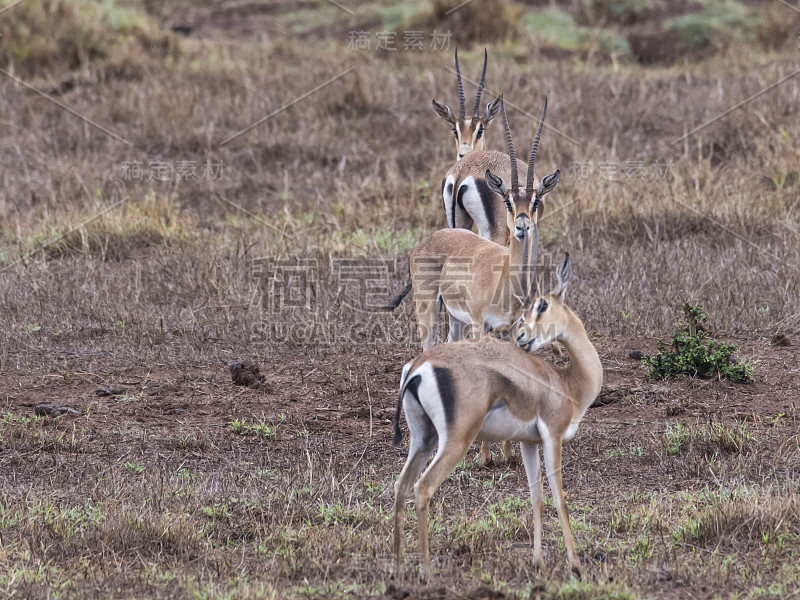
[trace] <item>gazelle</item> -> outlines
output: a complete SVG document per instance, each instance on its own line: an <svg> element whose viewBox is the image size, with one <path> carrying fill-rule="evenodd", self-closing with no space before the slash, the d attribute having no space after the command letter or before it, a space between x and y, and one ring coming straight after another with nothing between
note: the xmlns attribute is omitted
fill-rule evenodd
<svg viewBox="0 0 800 600"><path fill-rule="evenodd" d="M457 77L459 104L459 114L457 118L448 106L438 102L434 98L432 101L434 109L437 115L452 125L452 131L455 137L457 152L456 160L459 161L472 150L483 150L485 145L485 130L499 112L501 99L497 98L488 104L483 116L479 116L480 102L484 85L488 56L487 50L485 50L483 67L474 103L472 117L466 118L465 114L465 99L458 58L458 52L456 48L455 55L455 65Z"/></svg>
<svg viewBox="0 0 800 600"><path fill-rule="evenodd" d="M443 303L447 310L450 324L449 341L458 341L464 337L466 327L471 325L475 335L509 327L521 312L523 300L528 294L531 277L531 265L535 265L537 235L537 209L543 196L553 190L560 180L560 171L547 175L534 190L534 167L545 114L544 110L530 152L525 192L520 194L516 156L505 107L501 104L507 144L512 167L510 171L511 190L499 177L488 171L484 174L488 186L503 199L506 212L506 226L511 233L511 247L501 246L463 229L442 229L431 234L412 251L409 261L411 284L386 308L393 311L413 287L418 324L424 352L436 343L440 307Z"/></svg>
<svg viewBox="0 0 800 600"><path fill-rule="evenodd" d="M524 196L520 193L516 155L505 108L501 105L510 163L510 191L501 179L489 171L485 172L485 180L490 189L504 200L507 228L511 234L510 247L501 246L463 229L447 229L436 231L417 246L409 258L411 282L387 308L392 310L396 307L413 287L418 325L424 352L436 343L441 305L447 308L449 324L448 341L459 341L465 337L467 327L471 326L474 336L494 331L505 337L520 313L533 276L531 265L535 268L538 243L537 209L544 195L555 189L560 179L560 170L545 177L534 190L534 167L545 116L547 98L530 152ZM489 446L485 443L479 448L483 462L488 463L491 457ZM507 441L503 446L503 456L512 456L512 445Z"/></svg>
<svg viewBox="0 0 800 600"><path fill-rule="evenodd" d="M496 196L485 177L485 173L489 171L501 178L506 185L510 185L511 163L510 155L495 151L483 151L475 150L453 165L442 180L442 196L448 228L472 230L473 225L477 226L479 236L504 246L509 244L509 233L505 220L506 206L502 199ZM518 172L525 172L526 164L517 158L515 165ZM534 179L533 186L537 186L539 182Z"/></svg>
<svg viewBox="0 0 800 600"><path fill-rule="evenodd" d="M395 503L393 548L399 573L401 542L405 503L414 482L435 449L437 454L414 487L418 527L419 551L423 558L422 575L426 578L430 573L428 518L431 497L464 456L473 440L515 440L520 442L532 502L534 526L533 562L540 569L543 565L541 546L543 493L540 465L540 446L543 450L546 472L562 529L569 566L580 577L580 563L574 546L562 485L562 443L572 439L584 414L602 388L603 372L599 357L579 319L563 302L571 270L568 253L557 271L557 285L551 294L527 301L515 345L491 338L439 345L403 366L393 442L398 445L403 437L399 425L401 404L411 433L408 458L395 485ZM569 365L554 369L529 353L556 341L563 343L569 355Z"/></svg>

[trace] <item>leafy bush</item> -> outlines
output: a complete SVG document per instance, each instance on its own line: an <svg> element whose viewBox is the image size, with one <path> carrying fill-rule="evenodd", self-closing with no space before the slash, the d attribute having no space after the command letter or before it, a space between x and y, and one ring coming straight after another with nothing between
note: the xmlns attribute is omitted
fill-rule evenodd
<svg viewBox="0 0 800 600"><path fill-rule="evenodd" d="M675 329L669 347L660 337L657 342L658 353L650 357L644 357L643 362L651 369L648 376L653 379L664 379L678 377L684 375L697 378L715 377L728 379L737 383L753 383L752 372L755 364L746 360L739 362L732 358L738 346L715 340L708 334L703 325L707 319L701 305L693 306L684 302L683 310L686 321L685 327Z"/></svg>

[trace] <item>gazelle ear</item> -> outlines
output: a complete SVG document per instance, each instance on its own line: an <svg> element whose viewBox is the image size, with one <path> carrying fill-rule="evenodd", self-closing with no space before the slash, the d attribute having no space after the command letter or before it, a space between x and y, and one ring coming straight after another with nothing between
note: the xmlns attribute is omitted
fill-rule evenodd
<svg viewBox="0 0 800 600"><path fill-rule="evenodd" d="M543 196L555 189L560 181L560 170L557 170L555 173L545 176L540 183L536 191L531 198L531 203L530 212L537 211L537 220L540 216L543 209L543 205L540 201Z"/></svg>
<svg viewBox="0 0 800 600"><path fill-rule="evenodd" d="M508 189L506 185L500 177L494 174L487 170L485 174L485 180L490 190L499 195L505 199L508 195Z"/></svg>
<svg viewBox="0 0 800 600"><path fill-rule="evenodd" d="M551 174L544 177L537 188L536 195L541 198L541 197L555 189L560 181L560 170L558 170Z"/></svg>
<svg viewBox="0 0 800 600"><path fill-rule="evenodd" d="M483 120L485 126L489 124L500 113L502 101L500 97L498 97L488 104L482 120Z"/></svg>
<svg viewBox="0 0 800 600"><path fill-rule="evenodd" d="M451 110L448 106L440 103L433 99L432 101L434 109L437 115L441 118L453 124L457 124L457 119Z"/></svg>
<svg viewBox="0 0 800 600"><path fill-rule="evenodd" d="M569 253L566 253L562 264L558 267L556 272L557 280L557 285L552 293L557 296L562 300L563 300L571 273L571 261Z"/></svg>

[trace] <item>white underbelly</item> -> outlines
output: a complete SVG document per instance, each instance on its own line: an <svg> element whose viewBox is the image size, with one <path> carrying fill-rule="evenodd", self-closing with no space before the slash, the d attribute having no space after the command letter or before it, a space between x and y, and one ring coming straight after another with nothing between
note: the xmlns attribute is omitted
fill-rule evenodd
<svg viewBox="0 0 800 600"><path fill-rule="evenodd" d="M476 438L480 441L487 441L494 442L507 440L524 442L541 443L541 439L537 425L537 419L530 421L523 421L514 416L506 406L502 405L489 411L484 419L481 430Z"/></svg>

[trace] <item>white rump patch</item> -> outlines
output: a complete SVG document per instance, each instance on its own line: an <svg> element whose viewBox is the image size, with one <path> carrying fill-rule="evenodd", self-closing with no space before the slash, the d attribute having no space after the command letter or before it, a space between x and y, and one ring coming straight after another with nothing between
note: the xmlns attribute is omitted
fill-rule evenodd
<svg viewBox="0 0 800 600"><path fill-rule="evenodd" d="M479 234L483 239L491 240L491 231L489 225L489 221L485 213L482 201L473 176L469 176L463 180L459 187L459 192L462 188L466 188L462 196L462 204L465 210L473 220L478 229Z"/></svg>

